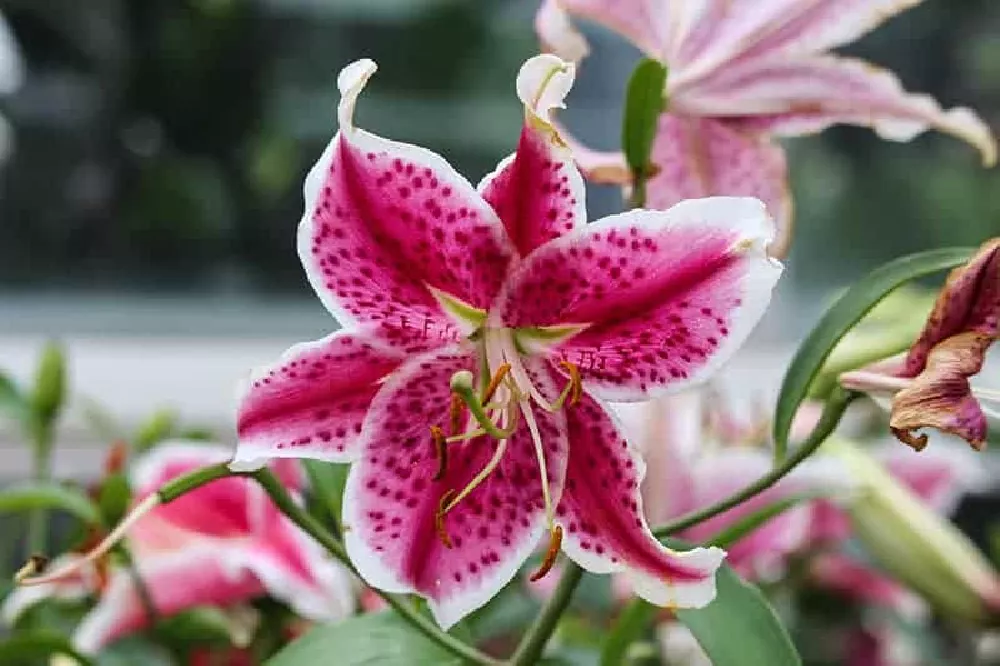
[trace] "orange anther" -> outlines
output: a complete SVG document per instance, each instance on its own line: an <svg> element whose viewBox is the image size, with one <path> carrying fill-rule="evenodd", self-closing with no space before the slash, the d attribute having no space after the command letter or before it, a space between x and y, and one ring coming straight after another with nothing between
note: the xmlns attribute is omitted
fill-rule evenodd
<svg viewBox="0 0 1000 666"><path fill-rule="evenodd" d="M439 481L444 477L447 467L447 444L445 435L442 429L438 426L431 426L430 428L433 446L438 463L438 468L432 480Z"/></svg>
<svg viewBox="0 0 1000 666"><path fill-rule="evenodd" d="M456 393L452 393L449 408L449 417L450 435L459 435L463 425L462 421L464 414L464 402L461 396Z"/></svg>
<svg viewBox="0 0 1000 666"><path fill-rule="evenodd" d="M561 526L555 525L551 533L549 546L544 559L539 569L530 577L530 581L535 582L545 576L553 567L560 550L563 533Z"/></svg>
<svg viewBox="0 0 1000 666"><path fill-rule="evenodd" d="M501 382L511 370L511 366L509 363L505 363L498 367L481 399L481 403L485 405L492 399Z"/></svg>
<svg viewBox="0 0 1000 666"><path fill-rule="evenodd" d="M454 489L450 489L443 494L439 501L438 509L435 515L435 528L438 536L443 545L449 549L453 547L452 543L446 529L444 522L446 508L455 493Z"/></svg>
<svg viewBox="0 0 1000 666"><path fill-rule="evenodd" d="M128 444L121 440L116 440L111 444L105 458L104 467L104 472L107 477L118 473L124 469L128 454Z"/></svg>
<svg viewBox="0 0 1000 666"><path fill-rule="evenodd" d="M578 366L570 362L562 360L559 365L566 370L570 377L570 386L569 403L572 405L578 403L582 396L582 382Z"/></svg>

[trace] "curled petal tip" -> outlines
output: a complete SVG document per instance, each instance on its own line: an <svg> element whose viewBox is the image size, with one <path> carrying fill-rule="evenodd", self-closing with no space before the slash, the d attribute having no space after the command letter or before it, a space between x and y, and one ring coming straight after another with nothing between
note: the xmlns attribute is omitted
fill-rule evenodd
<svg viewBox="0 0 1000 666"><path fill-rule="evenodd" d="M553 54L541 54L526 61L518 74L516 85L518 95L528 112L547 124L552 124L551 112L555 109L564 108L564 100L572 86L575 76L575 66Z"/></svg>
<svg viewBox="0 0 1000 666"><path fill-rule="evenodd" d="M338 88L342 97L338 108L338 120L342 130L353 130L353 113L357 98L367 82L377 69L377 65L373 60L365 58L355 61L343 68L338 76Z"/></svg>

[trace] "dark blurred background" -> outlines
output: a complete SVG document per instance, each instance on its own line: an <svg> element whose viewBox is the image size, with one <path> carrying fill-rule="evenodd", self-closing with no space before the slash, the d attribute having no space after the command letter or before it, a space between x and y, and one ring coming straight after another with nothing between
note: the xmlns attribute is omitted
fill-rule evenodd
<svg viewBox="0 0 1000 666"><path fill-rule="evenodd" d="M363 55L378 60L380 71L362 100L358 122L368 129L441 152L474 182L514 147L520 115L512 84L520 63L537 50L532 23L536 0L1 0L0 7L14 30L26 64L25 85L0 103L13 128L16 149L0 172L0 295L165 294L281 300L310 297L293 249L293 230L300 216L302 177L334 130L335 74L343 64ZM848 281L872 264L900 253L942 244L974 243L1000 230L1000 171L981 169L975 151L951 138L929 135L907 145L884 142L867 130L842 128L789 144L799 232L789 275L800 290ZM974 106L994 126L1000 125L1000 5L993 0L930 0L896 18L849 50L897 71L909 90L930 92L944 104ZM612 35L595 33L595 54L585 64L565 117L572 128L595 143L612 148L618 133L620 94L636 53ZM618 193L605 189L591 193L592 215L612 212L619 204Z"/></svg>

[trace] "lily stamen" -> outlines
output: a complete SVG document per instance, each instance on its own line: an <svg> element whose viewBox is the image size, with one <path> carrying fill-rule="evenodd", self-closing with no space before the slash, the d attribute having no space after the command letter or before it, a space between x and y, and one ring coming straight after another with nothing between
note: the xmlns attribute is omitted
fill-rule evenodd
<svg viewBox="0 0 1000 666"><path fill-rule="evenodd" d="M550 542L542 563L537 571L530 576L529 580L532 582L538 581L548 573L554 565L561 547L563 531L561 526L555 524L550 533Z"/></svg>
<svg viewBox="0 0 1000 666"><path fill-rule="evenodd" d="M98 561L120 542L135 523L160 504L160 496L154 492L137 505L107 537L81 559L61 569L46 575L27 576L15 581L22 586L40 585L55 582L79 572L85 567Z"/></svg>
<svg viewBox="0 0 1000 666"><path fill-rule="evenodd" d="M453 394L459 397L479 424L485 433L496 439L506 439L513 435L516 429L516 420L512 418L507 420L511 422L504 428L499 427L487 413L483 404L475 394L472 387L473 381L472 373L467 371L459 371L454 374L451 380L451 387Z"/></svg>
<svg viewBox="0 0 1000 666"><path fill-rule="evenodd" d="M481 402L485 405L491 400L504 379L512 369L510 363L504 363L497 368L489 384L482 395Z"/></svg>
<svg viewBox="0 0 1000 666"><path fill-rule="evenodd" d="M449 417L450 435L459 435L462 428L462 418L464 414L463 403L461 397L453 393L451 399L449 410Z"/></svg>
<svg viewBox="0 0 1000 666"><path fill-rule="evenodd" d="M500 439L493 455L490 460L476 476L459 492L453 497L443 509L443 513L449 512L482 483L499 466L507 447L507 439Z"/></svg>
<svg viewBox="0 0 1000 666"><path fill-rule="evenodd" d="M455 493L454 489L448 489L440 498L437 511L435 515L435 528L438 536L442 544L447 548L451 549L453 545L447 531L444 523L444 519L446 511L446 507Z"/></svg>
<svg viewBox="0 0 1000 666"><path fill-rule="evenodd" d="M431 426L430 428L433 446L438 463L438 467L432 479L437 482L444 477L447 467L447 440L442 429L438 426Z"/></svg>

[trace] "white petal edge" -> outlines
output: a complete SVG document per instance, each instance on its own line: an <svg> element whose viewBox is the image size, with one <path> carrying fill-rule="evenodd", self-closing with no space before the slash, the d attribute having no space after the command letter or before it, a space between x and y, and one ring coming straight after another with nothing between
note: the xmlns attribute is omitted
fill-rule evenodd
<svg viewBox="0 0 1000 666"><path fill-rule="evenodd" d="M784 269L783 264L768 254L776 233L775 223L760 200L752 197L708 197L682 201L666 210L635 209L606 217L586 226L581 233L601 232L637 223L652 229L701 227L736 232L732 250L740 254L747 267L742 279L742 304L732 311L728 335L717 348L711 359L685 380L672 383L650 393L652 398L688 389L703 382L722 367L741 346L762 317L770 302L772 292ZM635 402L631 391L623 391L619 394L611 387L602 387L599 392L603 402ZM575 242L575 232L549 242L553 244Z"/></svg>
<svg viewBox="0 0 1000 666"><path fill-rule="evenodd" d="M583 549L572 539L564 539L562 549L565 554L582 568L593 574L622 574L636 594L651 604L672 609L681 608L703 608L716 597L716 572L726 557L726 552L718 547L696 548L686 551L676 551L660 544L661 550L686 563L689 567L706 571L705 579L689 582L679 582L660 579L631 567L619 558L619 562L613 563L609 556L598 555L593 551ZM635 466L636 482L641 489L647 471L647 464L631 439L626 438L627 450ZM627 432L618 418L618 414L608 407L606 401L594 399L621 434ZM650 531L643 505L643 498L640 492L637 498L639 516L642 522L641 530L651 533L649 538L655 540ZM557 523L563 524L563 519L557 519Z"/></svg>
<svg viewBox="0 0 1000 666"><path fill-rule="evenodd" d="M575 65L552 54L542 54L531 58L523 64L517 76L516 85L517 94L527 111L543 122L551 126L553 119L551 114L553 110L565 108L564 100L572 87L575 77Z"/></svg>
<svg viewBox="0 0 1000 666"><path fill-rule="evenodd" d="M589 44L586 39L574 26L571 18L557 0L544 0L535 18L535 27L543 48L569 61L578 62L585 58L590 52Z"/></svg>
<svg viewBox="0 0 1000 666"><path fill-rule="evenodd" d="M363 58L350 64L338 74L338 87L342 96L338 108L339 129L307 175L303 189L305 208L297 230L297 251L310 285L324 306L345 329L357 324L357 319L341 306L326 287L324 277L313 265L312 247L313 215L342 137L361 153L385 151L413 163L423 165L431 169L478 213L482 221L490 221L498 247L509 247L510 243L503 226L493 209L483 200L478 191L441 156L422 147L383 138L353 126L353 114L357 98L377 68L376 62Z"/></svg>

